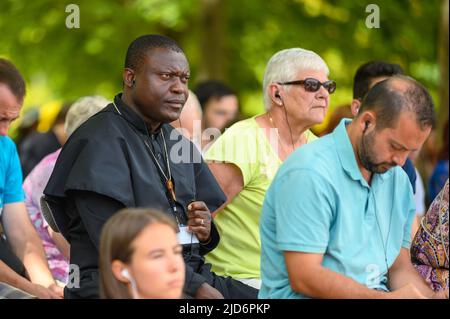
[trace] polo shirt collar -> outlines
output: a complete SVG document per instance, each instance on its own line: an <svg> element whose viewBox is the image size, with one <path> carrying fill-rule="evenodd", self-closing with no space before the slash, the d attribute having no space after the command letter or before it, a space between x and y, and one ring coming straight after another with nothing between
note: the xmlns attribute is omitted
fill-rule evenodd
<svg viewBox="0 0 450 319"><path fill-rule="evenodd" d="M357 163L355 154L347 132L346 126L351 123L351 119L343 118L332 134L335 142L337 152L341 165L343 169L352 179L356 181L360 181L364 186L368 186L367 182L362 175Z"/></svg>

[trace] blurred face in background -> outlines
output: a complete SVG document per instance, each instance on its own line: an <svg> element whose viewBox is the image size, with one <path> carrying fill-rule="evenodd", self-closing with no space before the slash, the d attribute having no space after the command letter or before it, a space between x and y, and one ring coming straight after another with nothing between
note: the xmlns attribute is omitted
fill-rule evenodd
<svg viewBox="0 0 450 319"><path fill-rule="evenodd" d="M238 112L238 98L234 95L227 95L220 98L211 98L207 103L204 109L203 120L203 126L206 130L206 128L216 128L223 132L226 127L237 118Z"/></svg>

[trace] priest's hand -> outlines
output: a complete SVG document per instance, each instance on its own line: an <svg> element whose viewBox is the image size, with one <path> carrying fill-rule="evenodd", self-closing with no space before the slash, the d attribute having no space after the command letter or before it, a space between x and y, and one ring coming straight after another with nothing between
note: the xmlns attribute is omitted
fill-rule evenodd
<svg viewBox="0 0 450 319"><path fill-rule="evenodd" d="M207 242L210 238L211 226L211 215L209 210L205 203L201 201L196 201L188 204L188 222L189 230L195 234L201 243Z"/></svg>
<svg viewBox="0 0 450 319"><path fill-rule="evenodd" d="M224 299L224 296L216 289L210 285L206 283L203 283L198 289L195 295L195 299Z"/></svg>

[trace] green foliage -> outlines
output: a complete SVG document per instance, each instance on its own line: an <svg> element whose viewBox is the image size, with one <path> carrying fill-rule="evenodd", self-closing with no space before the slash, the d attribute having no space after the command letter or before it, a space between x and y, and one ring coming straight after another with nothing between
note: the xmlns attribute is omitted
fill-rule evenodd
<svg viewBox="0 0 450 319"><path fill-rule="evenodd" d="M421 1L417 0L377 1L380 8L380 29L367 29L365 7L373 1L315 0L284 0L272 1L250 0L228 0L222 2L220 14L223 19L222 33L215 36L214 43L224 49L224 57L216 62L224 66L225 80L238 91L244 103L243 110L248 116L262 111L261 87L265 64L276 51L290 47L303 47L319 53L328 63L331 71L330 77L338 82L338 90L332 101L333 106L351 101L352 75L359 65L372 59L383 59L401 64L407 72L425 83L433 92L437 90L439 75L437 55L440 0ZM77 0L81 13L80 29L68 29L65 24L66 16L65 7L71 2L48 0L1 0L0 5L0 56L5 56L13 60L24 74L31 88L26 104L31 105L41 104L51 99L72 100L84 95L101 94L111 99L113 95L121 90L121 71L127 46L135 37L147 33L161 33L176 38L185 49L191 63L192 79L191 86L196 83L204 57L208 55L202 46L203 35L210 23L202 18L206 3L219 3L219 0L111 0L107 1Z"/></svg>

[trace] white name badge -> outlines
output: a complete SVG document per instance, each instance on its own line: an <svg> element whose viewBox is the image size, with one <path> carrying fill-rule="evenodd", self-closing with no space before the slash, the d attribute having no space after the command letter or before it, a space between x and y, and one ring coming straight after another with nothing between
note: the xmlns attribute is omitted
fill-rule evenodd
<svg viewBox="0 0 450 319"><path fill-rule="evenodd" d="M179 226L180 231L177 233L177 237L179 244L183 245L188 244L199 243L199 241L196 235L189 231L187 226Z"/></svg>

